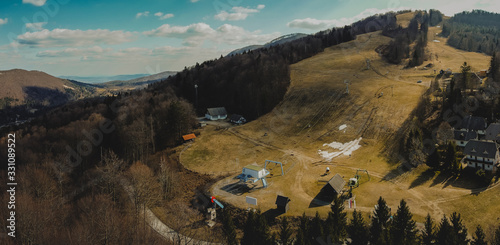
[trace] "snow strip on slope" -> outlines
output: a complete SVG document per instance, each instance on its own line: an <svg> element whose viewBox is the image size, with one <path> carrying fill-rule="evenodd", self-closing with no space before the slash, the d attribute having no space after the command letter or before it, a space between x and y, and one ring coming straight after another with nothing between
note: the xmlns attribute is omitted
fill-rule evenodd
<svg viewBox="0 0 500 245"><path fill-rule="evenodd" d="M361 146L359 144L362 139L362 137L359 138L350 142L345 143L333 142L329 144L325 144L322 146L328 146L332 148L340 150L341 151L331 152L319 150L318 149L318 154L320 154L326 161L330 161L334 158L342 154L347 156L352 154L352 152L360 148Z"/></svg>

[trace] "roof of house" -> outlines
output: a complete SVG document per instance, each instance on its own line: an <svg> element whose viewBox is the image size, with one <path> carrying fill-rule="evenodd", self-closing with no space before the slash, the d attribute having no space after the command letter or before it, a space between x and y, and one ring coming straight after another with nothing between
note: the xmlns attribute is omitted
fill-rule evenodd
<svg viewBox="0 0 500 245"><path fill-rule="evenodd" d="M329 185L334 189L336 193L340 193L345 185L345 182L342 177L338 174L337 174L331 178L327 184L328 185Z"/></svg>
<svg viewBox="0 0 500 245"><path fill-rule="evenodd" d="M485 140L492 140L497 141L495 140L500 140L500 123L491 123L486 130Z"/></svg>
<svg viewBox="0 0 500 245"><path fill-rule="evenodd" d="M459 128L471 130L485 130L486 128L486 122L485 118L479 117L477 117L469 115L463 119L459 127Z"/></svg>
<svg viewBox="0 0 500 245"><path fill-rule="evenodd" d="M455 140L459 140L468 141L472 139L477 139L477 132L473 131L468 131L454 130L454 138Z"/></svg>
<svg viewBox="0 0 500 245"><path fill-rule="evenodd" d="M208 114L212 116L227 115L227 112L225 108L223 107L219 107L215 108L207 108Z"/></svg>
<svg viewBox="0 0 500 245"><path fill-rule="evenodd" d="M259 171L263 169L264 168L253 164L249 165L248 165L244 167L244 168L252 170Z"/></svg>
<svg viewBox="0 0 500 245"><path fill-rule="evenodd" d="M196 137L196 135L194 134L186 134L188 135L184 135L182 136L185 141L189 140L197 138Z"/></svg>
<svg viewBox="0 0 500 245"><path fill-rule="evenodd" d="M243 116L242 116L238 114L233 114L232 116L231 114L230 120L232 121L236 121L240 120Z"/></svg>
<svg viewBox="0 0 500 245"><path fill-rule="evenodd" d="M466 145L464 149L464 154L478 157L491 158L495 158L496 153L498 149L497 146L496 142L492 141L488 141L470 140Z"/></svg>
<svg viewBox="0 0 500 245"><path fill-rule="evenodd" d="M276 205L281 206L286 206L287 203L291 201L290 198L284 196L278 195L277 196L275 203Z"/></svg>

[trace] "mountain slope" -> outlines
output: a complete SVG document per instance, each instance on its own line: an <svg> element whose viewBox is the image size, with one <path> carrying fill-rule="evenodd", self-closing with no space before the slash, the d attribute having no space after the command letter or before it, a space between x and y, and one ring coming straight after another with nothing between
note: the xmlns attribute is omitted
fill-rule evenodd
<svg viewBox="0 0 500 245"><path fill-rule="evenodd" d="M136 88L139 87L143 87L147 85L155 82L160 81L176 74L178 72L174 71L167 71L163 72L152 75L145 76L133 79L127 80L120 80L110 81L105 83L99 84L99 86L108 87L108 88L115 87L132 87Z"/></svg>
<svg viewBox="0 0 500 245"><path fill-rule="evenodd" d="M82 83L78 83L55 77L40 71L28 71L20 69L12 69L14 70L0 71L0 97L3 101L3 106L8 105L13 106L27 104L42 104L45 106L52 106L61 104L73 99L78 99L90 96L95 91L95 87Z"/></svg>
<svg viewBox="0 0 500 245"><path fill-rule="evenodd" d="M86 83L95 84L121 80L123 81L128 80L139 78L141 77L148 76L148 74L129 74L131 75L126 75L106 76L59 76L59 78L71 80L75 80L80 81Z"/></svg>
<svg viewBox="0 0 500 245"><path fill-rule="evenodd" d="M269 113L244 125L223 131L209 125L183 154L181 159L191 170L212 174L232 172L240 174L243 166L255 162L263 167L266 159L282 162L286 175L281 176L280 166L266 165L276 172L268 180L268 187L262 190L259 184L250 194L258 199L261 210L275 209L275 194L295 197L287 215L314 215L317 211L324 216L330 209L328 203L319 206L315 201L323 185L332 175L325 174L325 167L331 167L333 174L339 173L345 180L354 175L357 169L367 169L372 177L371 182L361 185L354 192L359 211L371 213L379 196L383 196L391 208L395 209L402 197L408 201L416 218L422 220L428 212L438 219L444 213L459 211L473 217L473 213L462 207L450 207L452 202L436 204L438 200L453 198L459 199L461 195L470 195L470 190L457 186L442 183L436 179L418 187L409 187L421 170L399 176L402 172L398 166L399 160L393 161L388 159L385 149L399 143L395 138L400 130L405 130L406 123L412 121L413 111L417 106L422 95L429 85L429 81L435 76L433 70L417 69L404 69L404 65L389 64L374 50L381 45L386 44L391 40L379 32L357 35L355 40L327 48L322 52L290 66L291 83L282 101ZM482 54L461 51L446 45L445 39L437 37L440 42L428 43L429 59L424 64L433 63L437 69L450 68L456 71L465 60L475 67L485 67L490 58ZM245 207L244 199L227 191L224 187L232 183L231 176L212 187L213 195L219 195L219 199L240 207ZM330 145L340 145L355 145L357 150L347 153L334 150ZM479 197L470 203L480 203L491 198ZM429 38L438 31L439 27L430 27ZM337 154L334 159L327 160L324 154L317 153ZM346 93L345 80L349 81L349 94ZM470 226L478 225L474 222ZM204 157L199 157L202 152Z"/></svg>
<svg viewBox="0 0 500 245"><path fill-rule="evenodd" d="M268 48L277 45L283 44L289 42L308 36L307 34L299 33L294 33L292 34L288 34L277 38L263 45L252 45L237 49L229 53L227 56L244 53L245 52L255 50L261 48Z"/></svg>

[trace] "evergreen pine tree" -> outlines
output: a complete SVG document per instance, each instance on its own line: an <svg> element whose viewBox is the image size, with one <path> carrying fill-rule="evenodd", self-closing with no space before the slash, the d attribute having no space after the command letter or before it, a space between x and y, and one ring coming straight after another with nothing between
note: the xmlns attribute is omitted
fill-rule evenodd
<svg viewBox="0 0 500 245"><path fill-rule="evenodd" d="M473 88L471 82L470 75L471 77L471 67L466 63L468 62L464 62L462 66L461 65L462 82L461 80L463 88L467 89L471 89Z"/></svg>
<svg viewBox="0 0 500 245"><path fill-rule="evenodd" d="M234 224L231 216L229 213L228 209L226 208L227 209L223 209L222 218L222 231L223 229L224 236L228 245L237 245L238 243L236 236L236 228Z"/></svg>
<svg viewBox="0 0 500 245"><path fill-rule="evenodd" d="M495 231L494 237L492 243L490 244L495 245L500 245L500 225Z"/></svg>
<svg viewBox="0 0 500 245"><path fill-rule="evenodd" d="M282 217L279 224L279 235L278 233L279 239L282 245L291 245L292 243L292 230L287 217Z"/></svg>
<svg viewBox="0 0 500 245"><path fill-rule="evenodd" d="M467 245L469 241L467 238L467 230L465 226L463 225L460 214L453 212L450 218L452 229L453 244L458 245Z"/></svg>
<svg viewBox="0 0 500 245"><path fill-rule="evenodd" d="M356 212L358 211L354 210L352 219L347 229L349 236L352 240L350 244L355 245L365 245L368 243L369 237L368 233L368 229L361 214L361 212Z"/></svg>
<svg viewBox="0 0 500 245"><path fill-rule="evenodd" d="M328 233L325 235L330 236L332 243L342 243L347 235L347 215L344 210L344 206L343 201L340 197L335 196L335 197L331 206L331 212L330 212L326 223L328 228Z"/></svg>
<svg viewBox="0 0 500 245"><path fill-rule="evenodd" d="M393 224L390 231L391 235L391 242L394 244L406 245L407 244L417 244L417 235L416 222L412 220L413 215L412 215L406 202L402 199L399 206L394 218Z"/></svg>
<svg viewBox="0 0 500 245"><path fill-rule="evenodd" d="M471 245L488 245L488 243L486 241L485 234L481 226L479 224L477 227L471 243Z"/></svg>
<svg viewBox="0 0 500 245"><path fill-rule="evenodd" d="M391 224L389 220L391 216L390 209L387 205L385 200L381 196L378 201L372 217L372 223L370 229L370 244L388 244L390 240L388 234L388 230Z"/></svg>
<svg viewBox="0 0 500 245"><path fill-rule="evenodd" d="M492 79L496 80L499 78L498 75L500 71L500 67L499 60L500 57L497 57L497 52L493 52L492 57L490 63L489 72Z"/></svg>
<svg viewBox="0 0 500 245"><path fill-rule="evenodd" d="M424 230L422 230L421 238L422 244L427 245L429 245L434 244L435 238L434 228L434 224L433 220L430 215L429 213L426 217L424 225Z"/></svg>
<svg viewBox="0 0 500 245"><path fill-rule="evenodd" d="M324 228L323 221L318 213L320 212L316 212L316 214L311 223L310 235L312 240L316 240L319 238L323 238L324 233L323 226Z"/></svg>
<svg viewBox="0 0 500 245"><path fill-rule="evenodd" d="M449 238L451 238L453 234L452 232L452 228L447 217L444 214L443 217L440 223L438 231L436 234L436 244L445 245L453 245L453 241Z"/></svg>
<svg viewBox="0 0 500 245"><path fill-rule="evenodd" d="M440 163L440 155L438 149L435 149L432 153L428 155L426 162L426 164L430 167L434 169L438 167L439 167Z"/></svg>
<svg viewBox="0 0 500 245"><path fill-rule="evenodd" d="M247 220L244 227L244 234L240 244L245 245L269 245L273 244L273 240L271 236L269 231L269 227L266 221L264 216L258 211L256 212L250 211L247 216Z"/></svg>
<svg viewBox="0 0 500 245"><path fill-rule="evenodd" d="M446 169L450 170L455 173L458 173L459 169L459 164L456 158L456 156L457 152L455 143L452 141L450 141L447 145L445 158L444 165Z"/></svg>
<svg viewBox="0 0 500 245"><path fill-rule="evenodd" d="M300 224L298 228L297 233L296 239L294 244L297 245L310 245L311 243L311 237L309 236L310 224L308 217L307 217L304 212L300 219Z"/></svg>

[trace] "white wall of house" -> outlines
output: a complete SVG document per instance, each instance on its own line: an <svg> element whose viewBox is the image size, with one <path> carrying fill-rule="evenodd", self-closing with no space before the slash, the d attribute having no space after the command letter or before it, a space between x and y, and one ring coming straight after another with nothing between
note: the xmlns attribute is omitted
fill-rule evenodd
<svg viewBox="0 0 500 245"><path fill-rule="evenodd" d="M473 168L477 167L476 166L475 162L468 161L468 166Z"/></svg>
<svg viewBox="0 0 500 245"><path fill-rule="evenodd" d="M251 169L243 168L243 169L242 173L248 175L252 176L252 177L257 179L265 177L266 173L265 169L262 169L258 171Z"/></svg>
<svg viewBox="0 0 500 245"><path fill-rule="evenodd" d="M492 171L493 169L493 165L488 164L484 164L484 170Z"/></svg>
<svg viewBox="0 0 500 245"><path fill-rule="evenodd" d="M465 146L467 143L467 141L456 140L456 145L461 147L465 147Z"/></svg>
<svg viewBox="0 0 500 245"><path fill-rule="evenodd" d="M222 120L227 118L227 115L223 115L211 116L210 114L206 114L205 117L206 118L210 120Z"/></svg>

